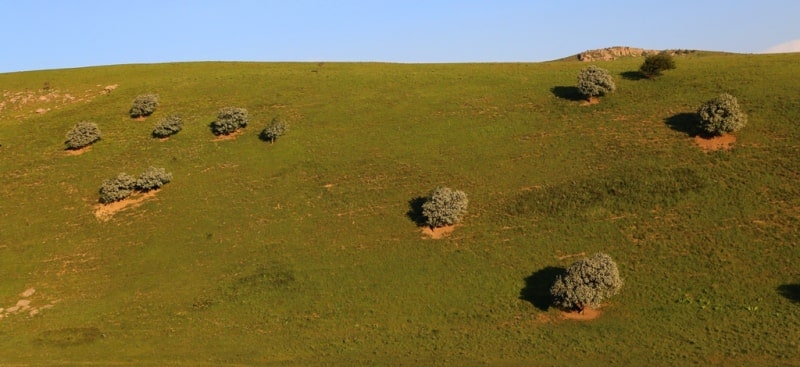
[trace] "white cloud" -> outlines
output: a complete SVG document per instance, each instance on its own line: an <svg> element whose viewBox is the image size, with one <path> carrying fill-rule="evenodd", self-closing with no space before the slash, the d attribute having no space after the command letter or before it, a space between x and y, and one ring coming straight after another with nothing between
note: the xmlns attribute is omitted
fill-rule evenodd
<svg viewBox="0 0 800 367"><path fill-rule="evenodd" d="M794 40L771 47L763 51L763 53L783 53L800 52L800 39L796 39Z"/></svg>

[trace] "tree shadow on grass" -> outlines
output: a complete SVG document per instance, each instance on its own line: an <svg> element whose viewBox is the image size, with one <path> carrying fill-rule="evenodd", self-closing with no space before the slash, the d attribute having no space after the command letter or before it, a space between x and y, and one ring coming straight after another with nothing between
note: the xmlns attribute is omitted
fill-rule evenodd
<svg viewBox="0 0 800 367"><path fill-rule="evenodd" d="M785 284L778 287L777 290L779 294L793 302L800 303L800 284Z"/></svg>
<svg viewBox="0 0 800 367"><path fill-rule="evenodd" d="M529 302L542 311L547 311L549 307L553 305L553 298L550 292L550 288L554 283L557 277L562 276L566 274L566 269L559 267L546 267L535 272L531 275L525 278L525 286L520 292L519 299L524 300Z"/></svg>
<svg viewBox="0 0 800 367"><path fill-rule="evenodd" d="M577 87L573 86L556 86L552 88L551 87L551 91L556 97L572 101L585 101L586 97L581 93Z"/></svg>
<svg viewBox="0 0 800 367"><path fill-rule="evenodd" d="M418 226L421 227L427 225L427 218L423 214L423 210L422 205L427 201L426 197L419 196L412 199L408 201L409 210L405 215Z"/></svg>
<svg viewBox="0 0 800 367"><path fill-rule="evenodd" d="M705 136L699 127L699 116L695 113L679 113L665 119L665 123L673 130L685 133L691 137L699 136Z"/></svg>
<svg viewBox="0 0 800 367"><path fill-rule="evenodd" d="M636 81L644 79L648 79L644 74L639 71L627 71L620 74L621 75L623 79L629 80Z"/></svg>

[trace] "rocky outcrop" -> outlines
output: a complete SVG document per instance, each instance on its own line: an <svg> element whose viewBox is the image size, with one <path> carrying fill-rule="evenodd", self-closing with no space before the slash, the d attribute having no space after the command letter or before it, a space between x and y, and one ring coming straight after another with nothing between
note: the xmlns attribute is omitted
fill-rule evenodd
<svg viewBox="0 0 800 367"><path fill-rule="evenodd" d="M586 62L595 61L607 61L614 60L621 57L635 57L646 56L663 52L660 50L648 50L640 48L621 46L615 46L602 49L590 50L580 53L577 56L578 60ZM673 55L681 55L696 52L693 50L662 50Z"/></svg>

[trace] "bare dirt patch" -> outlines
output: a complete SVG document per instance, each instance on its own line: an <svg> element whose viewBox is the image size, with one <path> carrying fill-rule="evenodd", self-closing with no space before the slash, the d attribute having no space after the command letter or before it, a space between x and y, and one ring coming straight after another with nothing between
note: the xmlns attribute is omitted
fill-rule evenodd
<svg viewBox="0 0 800 367"><path fill-rule="evenodd" d="M720 136L705 137L699 135L694 137L694 142L699 146L706 152L710 151L727 150L732 149L736 141L736 136L729 134L725 134Z"/></svg>
<svg viewBox="0 0 800 367"><path fill-rule="evenodd" d="M243 130L238 130L230 134L225 135L225 134L220 135L216 135L213 141L223 141L234 140L238 138L238 136L242 135L244 132Z"/></svg>
<svg viewBox="0 0 800 367"><path fill-rule="evenodd" d="M601 103L600 102L599 98L593 96L588 99L589 100L584 100L581 104L581 106L589 106L597 104Z"/></svg>
<svg viewBox="0 0 800 367"><path fill-rule="evenodd" d="M75 156L83 154L87 152L91 149L91 145L90 145L77 149L66 149L65 151L65 155L70 156Z"/></svg>
<svg viewBox="0 0 800 367"><path fill-rule="evenodd" d="M577 311L569 312L561 312L560 316L562 319L580 321L590 321L596 319L602 315L602 310L589 308L585 308L582 312Z"/></svg>
<svg viewBox="0 0 800 367"><path fill-rule="evenodd" d="M143 203L144 201L154 197L159 190L153 190L146 193L135 194L123 200L107 204L100 204L96 205L94 214L96 218L102 221L109 221L113 215L123 210L137 207Z"/></svg>
<svg viewBox="0 0 800 367"><path fill-rule="evenodd" d="M430 228L429 226L425 226L421 227L421 231L423 235L428 237L432 239L441 239L446 237L450 235L455 229L456 225L449 225L451 226L446 226L434 228Z"/></svg>

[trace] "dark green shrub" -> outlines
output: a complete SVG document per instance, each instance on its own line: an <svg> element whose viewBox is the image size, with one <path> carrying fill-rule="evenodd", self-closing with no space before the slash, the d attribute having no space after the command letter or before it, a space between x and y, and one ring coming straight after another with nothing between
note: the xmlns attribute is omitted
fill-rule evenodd
<svg viewBox="0 0 800 367"><path fill-rule="evenodd" d="M131 108L129 112L132 118L143 117L149 116L155 111L158 104L158 96L154 94L147 94L143 95L140 95L136 97Z"/></svg>
<svg viewBox="0 0 800 367"><path fill-rule="evenodd" d="M676 68L674 60L670 53L662 52L657 54L646 56L644 63L640 66L640 72L648 78L662 75L663 71L674 69Z"/></svg>
<svg viewBox="0 0 800 367"><path fill-rule="evenodd" d="M700 129L712 135L720 135L737 131L744 127L747 122L747 115L741 110L736 98L729 94L725 93L712 100L707 101L700 106L697 112L700 118Z"/></svg>
<svg viewBox="0 0 800 367"><path fill-rule="evenodd" d="M226 107L218 110L217 120L211 124L212 132L216 135L228 135L235 132L241 128L246 127L249 121L249 118L247 110L243 108L231 107Z"/></svg>
<svg viewBox="0 0 800 367"><path fill-rule="evenodd" d="M182 119L179 115L173 114L159 120L156 125L152 133L153 136L157 138L165 138L175 134L182 130L183 124Z"/></svg>
<svg viewBox="0 0 800 367"><path fill-rule="evenodd" d="M618 293L623 284L616 264L608 254L598 253L591 257L579 260L571 265L566 271L566 275L557 277L550 291L556 306L568 310L583 310L587 307L599 308L604 300Z"/></svg>
<svg viewBox="0 0 800 367"><path fill-rule="evenodd" d="M135 179L131 176L125 173L120 173L114 178L106 180L103 182L99 190L99 201L104 204L122 200L131 195L135 186Z"/></svg>
<svg viewBox="0 0 800 367"><path fill-rule="evenodd" d="M422 205L422 214L426 219L426 223L432 228L440 227L448 225L452 225L459 222L467 210L468 202L467 195L462 191L455 190L445 187L437 187Z"/></svg>
<svg viewBox="0 0 800 367"><path fill-rule="evenodd" d="M578 76L578 88L581 93L589 98L602 95L613 92L615 89L615 83L610 73L606 70L596 66L592 65L581 70Z"/></svg>
<svg viewBox="0 0 800 367"><path fill-rule="evenodd" d="M101 139L101 133L99 127L94 123L83 121L75 125L72 129L67 132L65 143L68 149L79 149L89 145Z"/></svg>
<svg viewBox="0 0 800 367"><path fill-rule="evenodd" d="M276 118L274 118L268 126L261 132L260 137L262 140L271 142L272 143L279 137L285 134L287 130L286 124L282 121Z"/></svg>
<svg viewBox="0 0 800 367"><path fill-rule="evenodd" d="M161 188L165 184L170 182L172 178L172 174L166 172L165 168L157 168L151 166L136 179L134 188L139 191L145 192Z"/></svg>

